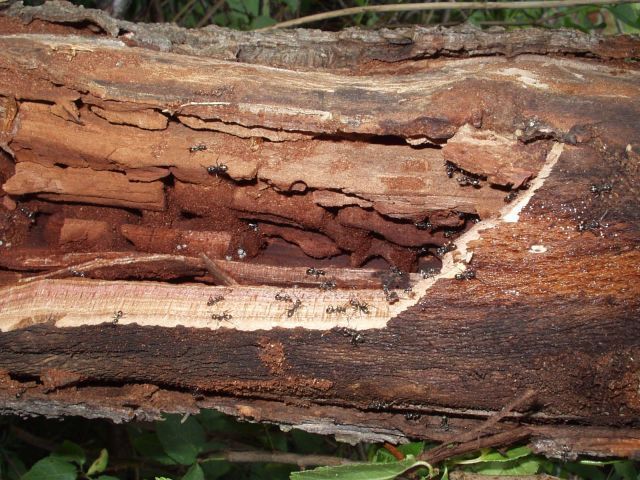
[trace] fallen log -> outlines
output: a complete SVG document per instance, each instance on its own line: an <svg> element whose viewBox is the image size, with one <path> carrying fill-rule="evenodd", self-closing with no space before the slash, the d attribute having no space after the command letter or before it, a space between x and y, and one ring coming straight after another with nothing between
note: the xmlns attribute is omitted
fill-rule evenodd
<svg viewBox="0 0 640 480"><path fill-rule="evenodd" d="M640 76L637 37L602 38L567 32L403 29L399 31L243 33L214 30L185 32L179 44L176 27L132 25L58 1L38 7L12 6L0 15L0 195L0 408L5 412L111 418L115 421L158 418L161 413L214 408L254 421L272 422L351 440L403 441L407 436L447 441L477 432L488 442L525 437L537 452L558 456L640 456L640 325L638 162L640 154ZM486 421L528 389L535 391L535 402ZM100 27L107 35L98 35L87 25Z"/></svg>

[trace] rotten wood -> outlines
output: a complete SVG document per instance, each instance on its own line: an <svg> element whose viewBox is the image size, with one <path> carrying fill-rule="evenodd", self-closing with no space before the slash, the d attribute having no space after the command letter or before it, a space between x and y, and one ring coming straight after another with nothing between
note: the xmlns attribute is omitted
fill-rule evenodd
<svg viewBox="0 0 640 480"><path fill-rule="evenodd" d="M461 441L460 451L524 439L539 453L567 458L580 454L636 457L640 455L640 325L639 239L640 75L636 62L640 41L629 37L601 38L573 32L404 29L387 31L240 33L223 30L185 31L174 26L130 24L58 1L38 7L12 6L0 16L0 234L0 405L4 412L105 417L116 421L157 418L161 412L195 412L200 408L216 408L252 421L266 421L355 440L403 441L406 437ZM534 405L513 404L514 397L530 389L536 392ZM86 24L100 27L108 36L95 34Z"/></svg>

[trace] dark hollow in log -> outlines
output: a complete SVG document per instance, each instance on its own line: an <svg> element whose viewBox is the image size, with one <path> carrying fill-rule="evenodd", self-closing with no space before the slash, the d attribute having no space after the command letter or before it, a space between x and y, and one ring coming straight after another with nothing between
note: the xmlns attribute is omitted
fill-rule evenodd
<svg viewBox="0 0 640 480"><path fill-rule="evenodd" d="M6 412L104 417L119 421L212 407L255 421L268 421L351 439L401 441L407 436L445 441L485 425L487 436L524 425L533 448L548 455L640 456L640 270L639 232L640 80L637 37L598 38L571 32L400 29L396 31L327 33L301 30L268 34L213 30L184 32L176 27L132 25L58 1L38 7L12 6L0 15L0 406ZM486 427L483 420L531 388L536 400ZM86 23L100 27L108 36L94 34Z"/></svg>

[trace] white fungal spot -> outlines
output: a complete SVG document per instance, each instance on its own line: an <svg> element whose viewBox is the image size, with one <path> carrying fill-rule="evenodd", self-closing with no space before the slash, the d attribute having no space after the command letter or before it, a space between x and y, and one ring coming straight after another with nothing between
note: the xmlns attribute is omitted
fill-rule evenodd
<svg viewBox="0 0 640 480"><path fill-rule="evenodd" d="M525 70L517 68L506 68L495 72L500 75L515 77L521 83L526 86L529 86L541 89L548 89L550 86L540 81L532 72Z"/></svg>
<svg viewBox="0 0 640 480"><path fill-rule="evenodd" d="M242 260L243 259L247 256L246 251L242 248L238 248L237 251L238 258Z"/></svg>
<svg viewBox="0 0 640 480"><path fill-rule="evenodd" d="M547 249L544 245L532 245L529 250L530 253L536 253L534 254L544 253L548 250Z"/></svg>

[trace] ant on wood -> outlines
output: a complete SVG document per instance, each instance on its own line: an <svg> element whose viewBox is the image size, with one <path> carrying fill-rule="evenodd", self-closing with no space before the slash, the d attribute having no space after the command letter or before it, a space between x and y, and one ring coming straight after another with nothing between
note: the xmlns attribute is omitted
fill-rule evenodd
<svg viewBox="0 0 640 480"><path fill-rule="evenodd" d="M317 279L319 276L323 276L327 273L323 270L314 268L315 267L311 267L306 270L306 275L313 276L315 276Z"/></svg>
<svg viewBox="0 0 640 480"><path fill-rule="evenodd" d="M216 295L215 297L211 296L209 296L209 298L207 302L207 306L212 306L226 299L221 295Z"/></svg>
<svg viewBox="0 0 640 480"><path fill-rule="evenodd" d="M207 150L207 146L204 144L197 144L190 147L189 150L192 153L196 152L203 151Z"/></svg>
<svg viewBox="0 0 640 480"><path fill-rule="evenodd" d="M226 175L228 170L228 166L227 165L222 163L216 162L216 164L205 168L210 175L214 175L218 178L218 175Z"/></svg>
<svg viewBox="0 0 640 480"><path fill-rule="evenodd" d="M119 321L124 315L124 313L120 310L116 312L115 312L112 319L112 323L115 325L117 325Z"/></svg>

